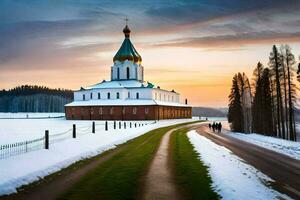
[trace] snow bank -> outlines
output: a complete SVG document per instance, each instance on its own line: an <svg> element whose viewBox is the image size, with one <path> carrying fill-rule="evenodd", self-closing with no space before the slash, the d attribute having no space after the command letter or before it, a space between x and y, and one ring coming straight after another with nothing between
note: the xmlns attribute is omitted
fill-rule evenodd
<svg viewBox="0 0 300 200"><path fill-rule="evenodd" d="M104 122L97 121L96 131L95 135L91 133L91 129L87 129L87 133L75 139L70 138L63 141L52 144L50 144L50 150L42 150L34 151L0 160L0 195L14 193L18 187L38 180L50 174L58 171L77 161L99 154L106 150L114 148L118 145L156 128L162 127L184 122L193 121L192 119L182 119L178 120L163 120L153 124L129 129L128 124L126 129L117 129L115 130L110 127L109 131L104 131ZM24 119L23 129L10 122L15 120L6 121L0 120L0 127L5 125L6 123L10 123L10 126L6 125L6 126L11 128L7 131L12 135L11 137L5 134L5 129L0 129L0 137L2 142L4 137L13 140L17 140L27 138L32 132L34 136L44 132L38 129L50 128L54 126L56 131L63 131L66 127L70 128L70 125L75 121L68 121L60 119L36 120L30 120ZM88 124L90 128L91 121L76 121L81 125ZM22 135L23 131L28 133ZM19 120L17 124L23 122ZM27 121L29 124L25 125ZM16 135L13 133L19 133Z"/></svg>
<svg viewBox="0 0 300 200"><path fill-rule="evenodd" d="M212 188L224 199L233 199L231 200L250 199L262 200L271 199L290 199L290 198L268 187L267 183L272 181L269 177L265 175L252 166L247 164L244 160L234 155L231 151L224 147L218 145L214 143L210 140L198 134L194 131L190 131L188 134L189 139L196 151L200 154L200 158L208 168L209 174L211 176L213 183Z"/></svg>
<svg viewBox="0 0 300 200"><path fill-rule="evenodd" d="M300 158L300 142L289 141L287 140L262 135L253 133L254 134L247 134L232 132L228 131L227 133L236 138L247 142L252 143L257 145L286 155L299 160Z"/></svg>

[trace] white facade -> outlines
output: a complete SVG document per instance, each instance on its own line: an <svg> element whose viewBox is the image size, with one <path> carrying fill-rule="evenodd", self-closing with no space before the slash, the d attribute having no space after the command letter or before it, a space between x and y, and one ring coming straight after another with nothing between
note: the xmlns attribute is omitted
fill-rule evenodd
<svg viewBox="0 0 300 200"><path fill-rule="evenodd" d="M168 91L157 88L144 87L148 83L142 83L135 80L129 81L109 81L94 85L94 86L74 92L74 101L78 101L101 100L114 100L118 99L123 100L151 100L163 102L179 103L179 94L173 91ZM137 82L134 84L131 82ZM117 84L120 87L116 87ZM133 85L135 87L129 87ZM104 84L105 86L100 87ZM139 85L139 87L135 86Z"/></svg>
<svg viewBox="0 0 300 200"><path fill-rule="evenodd" d="M143 67L141 64L126 60L126 61L123 62L115 61L114 65L111 68L111 80L137 80L142 82L144 81L143 72Z"/></svg>

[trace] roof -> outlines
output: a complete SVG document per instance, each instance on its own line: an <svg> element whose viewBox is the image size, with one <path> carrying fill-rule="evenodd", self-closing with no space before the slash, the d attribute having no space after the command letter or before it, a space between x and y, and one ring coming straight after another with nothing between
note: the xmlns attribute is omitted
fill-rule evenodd
<svg viewBox="0 0 300 200"><path fill-rule="evenodd" d="M190 105L182 104L181 103L169 102L158 101L150 99L114 99L106 100L108 99L103 99L101 100L97 100L79 101L75 101L65 105L65 106L69 107L67 106L125 106L144 105L158 105L169 106L186 107L190 107Z"/></svg>
<svg viewBox="0 0 300 200"><path fill-rule="evenodd" d="M143 82L145 83L135 80L123 80L119 81L115 80L117 81L101 81L103 82L84 88L87 89L103 89L120 88L134 88L147 87L147 83Z"/></svg>
<svg viewBox="0 0 300 200"><path fill-rule="evenodd" d="M116 61L124 62L125 60L129 60L135 62L141 63L142 59L142 58L136 50L132 43L131 42L129 38L130 36L130 30L127 25L126 26L123 31L125 35L125 38L120 48L116 54L113 59L114 63Z"/></svg>
<svg viewBox="0 0 300 200"><path fill-rule="evenodd" d="M173 92L177 94L180 94L175 91L174 90L170 91L162 89L158 86L154 85L153 83L147 82L143 82L135 80L122 80L106 81L104 80L100 83L96 83L98 84L93 85L83 88L81 87L79 91L82 90L101 89L109 89L134 88L151 88L164 91Z"/></svg>

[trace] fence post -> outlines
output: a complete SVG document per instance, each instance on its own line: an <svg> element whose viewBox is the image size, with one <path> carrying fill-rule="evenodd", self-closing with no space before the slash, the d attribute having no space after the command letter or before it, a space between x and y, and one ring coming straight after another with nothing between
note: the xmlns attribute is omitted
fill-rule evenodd
<svg viewBox="0 0 300 200"><path fill-rule="evenodd" d="M106 120L105 125L105 131L108 131L108 122Z"/></svg>
<svg viewBox="0 0 300 200"><path fill-rule="evenodd" d="M114 129L116 129L116 121L114 121Z"/></svg>
<svg viewBox="0 0 300 200"><path fill-rule="evenodd" d="M73 138L76 138L76 124L73 124Z"/></svg>
<svg viewBox="0 0 300 200"><path fill-rule="evenodd" d="M45 130L45 149L49 149L49 130Z"/></svg>
<svg viewBox="0 0 300 200"><path fill-rule="evenodd" d="M119 129L121 129L121 121L119 121Z"/></svg>
<svg viewBox="0 0 300 200"><path fill-rule="evenodd" d="M124 129L126 129L126 122L124 122Z"/></svg>
<svg viewBox="0 0 300 200"><path fill-rule="evenodd" d="M93 122L92 125L92 133L95 133L95 122Z"/></svg>

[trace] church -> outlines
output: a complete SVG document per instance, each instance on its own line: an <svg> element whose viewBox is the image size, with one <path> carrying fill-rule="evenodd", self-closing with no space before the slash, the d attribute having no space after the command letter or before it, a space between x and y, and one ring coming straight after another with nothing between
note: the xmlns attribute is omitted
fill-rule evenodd
<svg viewBox="0 0 300 200"><path fill-rule="evenodd" d="M180 103L180 94L173 90L169 91L161 88L149 82L144 82L144 68L142 65L142 58L131 42L130 37L131 30L129 28L127 24L123 30L125 38L119 50L113 58L113 65L111 68L111 80L109 81L104 80L97 84L87 87L83 87L79 90L74 92L74 101L66 105L65 106L66 119L73 120L156 120L167 119L190 118L192 117L192 108L187 103L187 98L184 104Z"/></svg>

